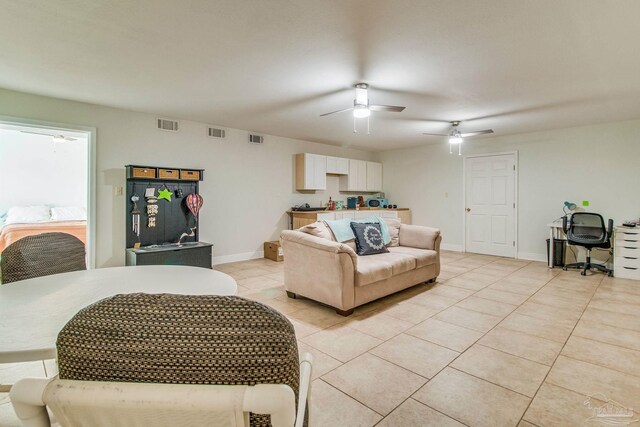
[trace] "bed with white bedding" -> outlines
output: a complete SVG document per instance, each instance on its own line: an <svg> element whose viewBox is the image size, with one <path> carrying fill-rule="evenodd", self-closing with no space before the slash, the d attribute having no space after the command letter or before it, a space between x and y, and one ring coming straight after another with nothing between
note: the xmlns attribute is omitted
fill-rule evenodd
<svg viewBox="0 0 640 427"><path fill-rule="evenodd" d="M86 244L86 209L79 207L56 207L50 208L47 206L31 206L27 207L12 207L0 221L0 254L9 245L23 238L28 236L51 232L61 232L73 235Z"/></svg>

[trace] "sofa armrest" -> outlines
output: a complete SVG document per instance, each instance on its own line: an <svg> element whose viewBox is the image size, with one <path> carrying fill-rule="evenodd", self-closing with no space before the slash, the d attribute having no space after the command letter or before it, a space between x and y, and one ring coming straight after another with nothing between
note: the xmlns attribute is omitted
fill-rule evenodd
<svg viewBox="0 0 640 427"><path fill-rule="evenodd" d="M399 245L423 249L426 249L439 251L439 245L441 238L439 229L423 226L415 225L401 224L399 235Z"/></svg>
<svg viewBox="0 0 640 427"><path fill-rule="evenodd" d="M347 245L309 235L303 232L286 230L281 233L281 238L284 255L284 283L286 291L318 301L343 311L348 311L354 307L355 293L355 274L357 266L357 254Z"/></svg>
<svg viewBox="0 0 640 427"><path fill-rule="evenodd" d="M352 248L345 244L310 235L306 233L294 230L283 230L280 237L281 240L300 244L312 248L337 254L342 253L348 254L352 259L355 267L357 264L357 255Z"/></svg>

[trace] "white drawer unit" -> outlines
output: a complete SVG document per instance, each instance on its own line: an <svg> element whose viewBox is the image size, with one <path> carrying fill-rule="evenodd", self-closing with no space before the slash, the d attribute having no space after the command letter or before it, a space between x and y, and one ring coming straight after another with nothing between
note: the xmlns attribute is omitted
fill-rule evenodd
<svg viewBox="0 0 640 427"><path fill-rule="evenodd" d="M379 216L383 218L398 218L398 212L396 211L382 211L378 213L378 217Z"/></svg>
<svg viewBox="0 0 640 427"><path fill-rule="evenodd" d="M327 213L318 213L317 215L317 219L318 221L335 220L336 218L336 214L333 212L329 212Z"/></svg>
<svg viewBox="0 0 640 427"><path fill-rule="evenodd" d="M620 278L640 280L640 229L621 227L617 227L615 231L614 266L614 276Z"/></svg>

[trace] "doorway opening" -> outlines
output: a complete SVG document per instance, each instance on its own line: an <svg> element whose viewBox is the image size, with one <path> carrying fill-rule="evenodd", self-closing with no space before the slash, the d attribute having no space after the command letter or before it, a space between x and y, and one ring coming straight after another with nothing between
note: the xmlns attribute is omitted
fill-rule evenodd
<svg viewBox="0 0 640 427"><path fill-rule="evenodd" d="M94 158L95 130L88 128L76 128L63 125L0 117L0 203L0 256L5 248L24 237L51 232L63 232L74 236L85 244L88 268L95 268L95 206L94 191L95 163Z"/></svg>
<svg viewBox="0 0 640 427"><path fill-rule="evenodd" d="M464 173L463 183L464 187L464 251L473 253L517 258L517 152L502 153L465 156L463 169Z"/></svg>

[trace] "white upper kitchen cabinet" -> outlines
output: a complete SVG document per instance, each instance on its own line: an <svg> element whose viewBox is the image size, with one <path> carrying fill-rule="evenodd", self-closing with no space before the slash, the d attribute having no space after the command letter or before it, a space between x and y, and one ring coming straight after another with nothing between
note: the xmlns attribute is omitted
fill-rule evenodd
<svg viewBox="0 0 640 427"><path fill-rule="evenodd" d="M375 162L366 162L366 191L371 192L378 192L382 191L382 164Z"/></svg>
<svg viewBox="0 0 640 427"><path fill-rule="evenodd" d="M296 154L296 190L326 190L327 159L326 156L307 153Z"/></svg>
<svg viewBox="0 0 640 427"><path fill-rule="evenodd" d="M326 169L327 174L344 175L348 175L349 171L349 159L329 156L327 156L326 159L327 164Z"/></svg>
<svg viewBox="0 0 640 427"><path fill-rule="evenodd" d="M341 178L340 187L340 191L367 191L367 161L349 159L349 172L347 177Z"/></svg>

